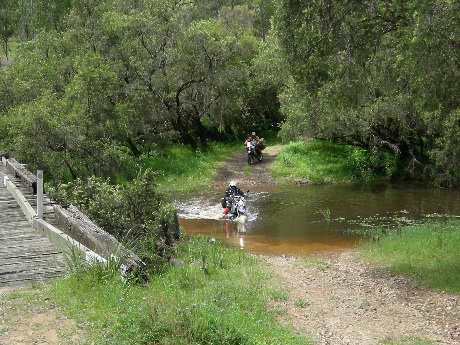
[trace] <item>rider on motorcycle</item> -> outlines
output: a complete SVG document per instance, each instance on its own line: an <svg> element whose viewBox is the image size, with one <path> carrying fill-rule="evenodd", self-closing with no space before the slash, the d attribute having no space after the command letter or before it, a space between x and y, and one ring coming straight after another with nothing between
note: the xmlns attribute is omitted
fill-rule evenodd
<svg viewBox="0 0 460 345"><path fill-rule="evenodd" d="M255 131L251 131L251 136L245 140L244 145L247 145L247 143L253 141L253 139L256 143L256 147L258 154L265 148L265 145L263 145L263 138L261 138L258 136L257 136Z"/></svg>
<svg viewBox="0 0 460 345"><path fill-rule="evenodd" d="M249 142L253 140L255 140L258 144L260 140L260 139L256 134L256 133L257 132L253 131L251 132L251 136L245 140L244 145L245 145Z"/></svg>
<svg viewBox="0 0 460 345"><path fill-rule="evenodd" d="M245 194L242 190L237 187L236 182L232 180L233 181L230 181L229 185L225 192L224 196L221 200L221 204L223 209L224 209L223 213L226 214L228 213L228 207L227 202L232 200L232 197L236 195L245 196Z"/></svg>

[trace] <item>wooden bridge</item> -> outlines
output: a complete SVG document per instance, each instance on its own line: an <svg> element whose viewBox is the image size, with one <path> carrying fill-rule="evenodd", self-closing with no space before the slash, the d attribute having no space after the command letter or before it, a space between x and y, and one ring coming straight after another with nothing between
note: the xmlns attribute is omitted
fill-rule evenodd
<svg viewBox="0 0 460 345"><path fill-rule="evenodd" d="M42 179L34 175L15 160L2 158L0 165L0 288L8 286L16 286L45 281L65 274L67 267L66 259L71 255L76 255L88 262L106 263L108 257L122 260L119 271L123 277L135 274L147 281L148 278L144 271L145 263L134 253L127 249L112 236L92 222L87 216L71 205L67 209L52 202L49 197L43 194L42 185Z"/></svg>
<svg viewBox="0 0 460 345"><path fill-rule="evenodd" d="M19 286L47 281L52 278L65 274L67 266L64 253L50 240L33 227L16 200L4 184L5 176L14 184L32 207L36 207L37 199L32 190L24 184L22 180L14 175L0 161L0 288L10 286ZM45 197L43 207L43 220L51 224L55 224L51 201Z"/></svg>

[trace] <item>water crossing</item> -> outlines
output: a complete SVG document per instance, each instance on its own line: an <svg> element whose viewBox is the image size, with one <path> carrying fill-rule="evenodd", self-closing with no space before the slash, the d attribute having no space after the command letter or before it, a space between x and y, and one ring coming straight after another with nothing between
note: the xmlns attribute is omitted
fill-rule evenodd
<svg viewBox="0 0 460 345"><path fill-rule="evenodd" d="M354 229L366 229L389 228L460 215L460 191L456 190L424 187L408 184L375 183L365 184L288 186L258 187L259 189L249 193L246 204L248 212L243 232L238 231L238 223L223 219L220 203L221 191L209 191L184 200L177 201L180 222L185 233L189 235L204 234L255 253L272 254L305 254L345 249L353 247L363 237Z"/></svg>

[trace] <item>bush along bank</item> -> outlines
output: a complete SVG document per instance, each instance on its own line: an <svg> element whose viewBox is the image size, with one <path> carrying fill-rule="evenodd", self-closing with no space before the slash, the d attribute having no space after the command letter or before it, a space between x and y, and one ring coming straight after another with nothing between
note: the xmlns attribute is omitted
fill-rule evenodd
<svg viewBox="0 0 460 345"><path fill-rule="evenodd" d="M309 141L292 142L283 146L283 148L278 154L275 162L270 169L273 176L282 183L292 183L299 180L317 184L328 183L333 183L353 181L364 181L389 180L397 170L397 161L394 156L384 152L373 154L362 148L349 145L338 144L325 140L313 140Z"/></svg>

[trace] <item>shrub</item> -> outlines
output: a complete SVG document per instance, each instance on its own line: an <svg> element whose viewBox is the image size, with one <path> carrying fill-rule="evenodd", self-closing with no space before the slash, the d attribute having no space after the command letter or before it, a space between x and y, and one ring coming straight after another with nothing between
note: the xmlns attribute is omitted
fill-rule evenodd
<svg viewBox="0 0 460 345"><path fill-rule="evenodd" d="M73 204L89 217L92 221L119 240L130 246L151 268L158 267L169 258L175 243L179 240L180 232L176 210L173 204L157 191L154 181L154 174L150 169L139 174L138 178L122 185L112 185L109 180L93 177L84 180L78 179L72 182L55 187L48 187L49 193L56 200L63 204Z"/></svg>

